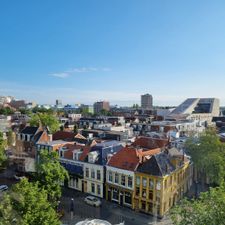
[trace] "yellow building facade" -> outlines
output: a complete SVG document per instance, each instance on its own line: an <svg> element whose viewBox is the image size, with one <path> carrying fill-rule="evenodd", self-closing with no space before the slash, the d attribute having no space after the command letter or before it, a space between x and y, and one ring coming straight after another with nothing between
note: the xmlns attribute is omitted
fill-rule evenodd
<svg viewBox="0 0 225 225"><path fill-rule="evenodd" d="M185 193L189 190L192 183L193 169L192 165L190 161L186 159L185 161L179 158L172 158L170 159L165 157L166 161L165 163L163 160L160 162L164 168L160 168L159 164L159 174L157 174L157 170L156 165L157 160L150 160L145 163L150 165L148 166L144 165L142 169L142 166L139 167L135 173L135 183L133 199L133 209L140 211L159 217L163 217L175 203L183 197ZM154 169L156 170L154 173ZM168 167L167 162L169 165Z"/></svg>

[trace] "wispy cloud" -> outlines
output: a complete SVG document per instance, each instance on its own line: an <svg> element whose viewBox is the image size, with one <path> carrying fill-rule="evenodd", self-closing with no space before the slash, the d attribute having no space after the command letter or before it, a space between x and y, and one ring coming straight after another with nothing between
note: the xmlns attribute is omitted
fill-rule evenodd
<svg viewBox="0 0 225 225"><path fill-rule="evenodd" d="M95 67L82 67L78 68L79 67L70 69L67 70L62 72L56 73L52 73L48 75L59 78L65 78L69 77L74 74L79 73L83 73L100 72L107 72L111 71L111 69L107 67L103 67L99 68Z"/></svg>
<svg viewBox="0 0 225 225"><path fill-rule="evenodd" d="M65 78L69 76L70 74L66 72L62 72L64 73L53 73L49 75L60 78Z"/></svg>

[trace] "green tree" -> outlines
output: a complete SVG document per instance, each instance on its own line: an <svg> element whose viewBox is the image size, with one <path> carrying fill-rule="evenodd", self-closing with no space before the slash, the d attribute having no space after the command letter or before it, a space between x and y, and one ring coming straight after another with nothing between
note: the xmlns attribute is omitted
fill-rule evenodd
<svg viewBox="0 0 225 225"><path fill-rule="evenodd" d="M10 115L14 114L14 110L13 110L9 107L4 107L0 109L0 114L4 115L8 116L6 115Z"/></svg>
<svg viewBox="0 0 225 225"><path fill-rule="evenodd" d="M76 134L78 133L78 125L76 124L74 124L73 132Z"/></svg>
<svg viewBox="0 0 225 225"><path fill-rule="evenodd" d="M29 122L31 126L39 126L40 123L41 125L49 128L51 134L52 133L53 133L57 131L58 129L59 131L59 122L55 116L51 114L45 113L38 113L34 114L31 118Z"/></svg>
<svg viewBox="0 0 225 225"><path fill-rule="evenodd" d="M187 141L185 146L186 150L186 151L191 157L194 163L194 165L198 172L200 178L205 180L206 176L209 178L211 184L215 184L218 185L224 180L225 176L225 147L224 143L221 143L218 137L214 131L210 129L203 133L200 137L196 138L197 137L192 137L188 140Z"/></svg>
<svg viewBox="0 0 225 225"><path fill-rule="evenodd" d="M80 113L83 115L81 116L85 116L89 115L89 111L87 107L82 107L84 108L80 108Z"/></svg>
<svg viewBox="0 0 225 225"><path fill-rule="evenodd" d="M34 113L42 113L53 114L53 110L51 109L41 108L37 106L33 108L32 111Z"/></svg>
<svg viewBox="0 0 225 225"><path fill-rule="evenodd" d="M47 191L49 198L50 202L52 202L54 206L58 200L61 196L61 186L60 184L64 182L64 180L69 178L68 172L66 171L64 167L60 164L59 159L57 152L49 152L46 150L40 150L39 157L39 161L37 164L38 180L40 184L41 187Z"/></svg>
<svg viewBox="0 0 225 225"><path fill-rule="evenodd" d="M0 167L3 167L7 159L5 152L6 144L6 140L4 140L3 135L2 131L1 133L0 131Z"/></svg>
<svg viewBox="0 0 225 225"><path fill-rule="evenodd" d="M11 130L10 129L7 133L7 143L8 147L10 147L14 144L15 140L15 135L13 131Z"/></svg>
<svg viewBox="0 0 225 225"><path fill-rule="evenodd" d="M21 114L25 114L29 116L31 116L32 112L30 109L23 108L19 109L19 110Z"/></svg>
<svg viewBox="0 0 225 225"><path fill-rule="evenodd" d="M137 104L133 104L132 108L138 109L139 107L139 105Z"/></svg>
<svg viewBox="0 0 225 225"><path fill-rule="evenodd" d="M48 197L47 192L39 187L38 183L31 183L26 179L22 179L20 182L13 186L12 191L4 195L3 199L0 204L0 224L5 225L13 224L28 225L59 225L60 223L56 212L52 206L48 201Z"/></svg>
<svg viewBox="0 0 225 225"><path fill-rule="evenodd" d="M221 225L225 223L225 190L224 185L219 186L221 187L211 188L208 192L202 193L201 192L200 198L197 200L192 200L190 201L186 199L182 200L180 204L174 207L171 211L171 218L173 221L175 225Z"/></svg>

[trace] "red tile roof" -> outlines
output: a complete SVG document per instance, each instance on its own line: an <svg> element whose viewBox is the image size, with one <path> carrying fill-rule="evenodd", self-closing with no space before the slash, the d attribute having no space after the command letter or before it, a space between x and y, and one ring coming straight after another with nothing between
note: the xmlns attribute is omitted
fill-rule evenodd
<svg viewBox="0 0 225 225"><path fill-rule="evenodd" d="M89 152L90 152L90 147L88 146L79 145L75 144L76 145L72 144L67 144L62 147L65 147L68 149L64 152L64 158L69 159L73 159L73 152L76 150L81 149L83 151L81 155L80 156L79 161L84 161L84 160Z"/></svg>
<svg viewBox="0 0 225 225"><path fill-rule="evenodd" d="M135 171L138 165L144 160L146 156L151 156L160 152L162 150L159 148L155 149L146 151L138 150L132 147L125 147L119 151L114 155L112 156L107 165L121 169L132 171Z"/></svg>
<svg viewBox="0 0 225 225"><path fill-rule="evenodd" d="M136 168L139 162L139 158L138 158L136 153L136 149L132 148L125 147L119 151L114 155L111 158L108 163L108 165L114 167L126 170L134 171Z"/></svg>
<svg viewBox="0 0 225 225"><path fill-rule="evenodd" d="M53 140L62 140L69 141L73 141L73 140L75 136L76 135L72 132L62 131L57 131L57 132L53 134Z"/></svg>
<svg viewBox="0 0 225 225"><path fill-rule="evenodd" d="M164 139L148 137L138 137L132 145L136 147L144 148L149 149L161 148L165 147L168 143L168 139Z"/></svg>
<svg viewBox="0 0 225 225"><path fill-rule="evenodd" d="M85 146L84 148L83 146L83 151L79 159L79 161L84 161L90 151L91 148L89 146Z"/></svg>

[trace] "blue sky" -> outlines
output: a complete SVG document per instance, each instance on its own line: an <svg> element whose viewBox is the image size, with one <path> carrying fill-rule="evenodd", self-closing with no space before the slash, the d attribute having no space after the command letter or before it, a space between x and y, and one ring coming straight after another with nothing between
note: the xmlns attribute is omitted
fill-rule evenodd
<svg viewBox="0 0 225 225"><path fill-rule="evenodd" d="M64 103L91 103L97 100L109 100L112 104L127 105L139 103L141 94L150 93L154 96L154 105L176 105L188 97L218 97L221 101L221 105L225 105L225 1L191 0L186 1L174 0L45 0L34 1L26 0L14 1L0 1L0 95L12 95L18 98L36 101L40 103L54 103L56 98L62 99Z"/></svg>

